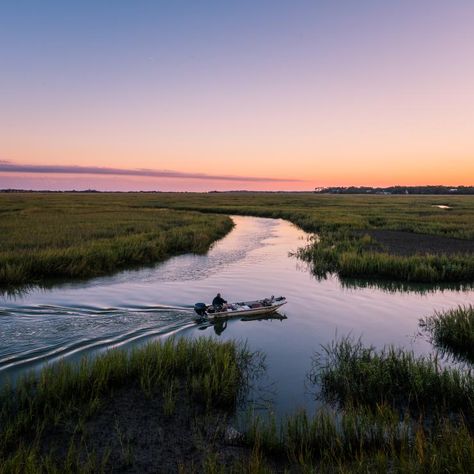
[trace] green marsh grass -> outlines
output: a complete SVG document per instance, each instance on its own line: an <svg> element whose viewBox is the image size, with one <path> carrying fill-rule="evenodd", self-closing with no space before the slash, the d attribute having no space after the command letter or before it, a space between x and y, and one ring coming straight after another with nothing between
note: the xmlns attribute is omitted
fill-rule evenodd
<svg viewBox="0 0 474 474"><path fill-rule="evenodd" d="M287 219L306 231L319 234L319 243L314 240L312 249L300 254L312 262L316 273L336 272L343 278L354 277L377 278L417 282L466 282L474 280L474 253L427 255L421 247L418 255L403 256L387 253L361 232L380 229L400 231L468 240L474 240L474 196L443 196L443 201L452 208L448 211L433 206L439 203L440 196L367 196L361 195L339 196L308 193L148 193L52 194L0 194L0 285L32 282L51 277L86 277L112 272L118 269L156 262L176 253L205 251L213 241L227 233L233 225L228 217L210 216L190 212L245 215Z"/></svg>
<svg viewBox="0 0 474 474"><path fill-rule="evenodd" d="M179 381L173 378L169 383L164 389L163 394L163 409L166 416L172 416L175 410L177 394L179 386Z"/></svg>
<svg viewBox="0 0 474 474"><path fill-rule="evenodd" d="M109 461L107 453L99 458L91 445L83 439L78 441L72 439L67 448L67 452L63 462L58 464L55 453L41 454L38 445L27 445L21 444L13 455L4 460L0 466L0 472L3 474L35 474L39 473L52 474L99 474L110 472L107 465Z"/></svg>
<svg viewBox="0 0 474 474"><path fill-rule="evenodd" d="M436 358L416 356L411 352L391 347L378 351L350 338L344 338L325 347L315 358L311 380L319 385L320 397L334 407L321 408L312 416L305 409L288 416L279 424L273 416L264 417L251 415L245 424L245 442L255 459L259 460L257 469L253 470L250 463L241 463L241 472L274 472L275 465L283 472L363 473L372 472L428 472L432 473L459 472L471 472L474 461L473 415L474 379L470 373L451 368L441 368Z"/></svg>
<svg viewBox="0 0 474 474"><path fill-rule="evenodd" d="M321 394L324 399L341 407L352 406L363 406L375 409L382 404L386 404L403 412L431 414L454 413L463 415L469 421L474 421L474 377L469 373L456 368L442 367L435 356L415 356L413 352L403 349L390 346L378 351L372 346L364 346L361 341L346 337L327 345L315 356L310 379L321 387Z"/></svg>
<svg viewBox="0 0 474 474"><path fill-rule="evenodd" d="M354 236L346 232L336 232L322 233L318 241L303 248L298 253L299 257L312 263L313 271L317 276L323 277L328 273L336 273L342 278L368 278L386 280L395 280L416 283L457 282L469 282L474 281L474 254L438 255L434 254L403 256L395 255L379 250L374 250L374 241L368 236Z"/></svg>
<svg viewBox="0 0 474 474"><path fill-rule="evenodd" d="M170 256L187 252L202 253L208 250L210 245L231 230L233 223L229 217L205 215L201 213L158 209L140 206L140 195L116 194L81 195L67 194L26 194L12 195L0 194L0 286L40 283L49 278L82 278L106 274L125 268L158 262Z"/></svg>
<svg viewBox="0 0 474 474"><path fill-rule="evenodd" d="M422 419L400 418L399 414L386 405L378 405L374 411L361 408L347 408L337 416L332 412L323 409L311 417L304 410L287 417L278 430L271 419L255 418L252 425L246 433L246 444L254 450L258 449L263 466L272 472L271 465L285 466L288 472L321 472L325 473L380 472L431 472L435 473L456 472L471 472L474 461L474 441L471 433L463 421L453 422L446 419L439 420L428 429ZM262 472L250 470L241 472Z"/></svg>
<svg viewBox="0 0 474 474"><path fill-rule="evenodd" d="M443 196L443 200L453 209L448 211L434 207L439 201L439 196L376 196L354 195L350 196L322 195L311 193L222 193L162 193L155 195L143 196L142 205L152 207L164 207L185 210L196 210L204 212L255 216L287 219L308 232L318 233L322 231L358 230L377 229L395 230L463 239L474 239L474 196Z"/></svg>
<svg viewBox="0 0 474 474"><path fill-rule="evenodd" d="M420 326L422 330L429 334L431 342L439 349L446 353L453 355L456 359L466 360L474 364L474 305L460 306L446 311L436 312L432 316L426 317L420 320Z"/></svg>
<svg viewBox="0 0 474 474"><path fill-rule="evenodd" d="M213 449L213 442L206 438L207 424L198 427L203 432L199 439L205 453L202 464L177 463L178 472L236 473L307 472L349 473L354 472L469 472L474 462L474 441L469 420L471 414L472 381L453 369L440 369L435 360L421 358L390 348L379 352L346 338L326 348L324 364L317 362L322 390L327 400L338 402L339 409L324 408L312 415L300 410L279 423L272 417L251 416L244 432L243 445L238 448L240 455L222 464L220 454ZM115 393L134 385L141 388L144 397L161 396L165 415L173 418L176 397L183 396L200 412L212 417L216 406L231 414L249 378L253 356L244 346L231 342L220 343L212 339L184 339L153 343L130 352L112 350L94 360L85 359L78 365L62 363L45 368L38 377L26 377L13 388L5 389L0 400L0 473L74 473L110 472L110 451L96 452L84 426L87 419L95 416ZM123 468L134 467L134 445L123 425L111 419ZM44 447L43 436L52 430L69 428L62 454Z"/></svg>
<svg viewBox="0 0 474 474"><path fill-rule="evenodd" d="M38 377L33 375L24 378L13 388L5 388L0 398L0 472L42 472L67 472L77 469L80 473L81 456L73 455L79 447L74 434L81 432L85 421L100 411L109 398L122 389L136 386L143 387L145 397L153 390L164 394L163 402L165 414L171 416L175 408L175 400L178 390L178 382L190 404L201 410L212 410L220 409L231 414L246 384L246 370L253 357L245 347L232 342L219 343L211 339L200 338L196 340L180 339L176 341L170 338L165 342L155 342L129 352L113 350L92 360L85 359L78 365L63 363L52 365L42 370ZM71 432L69 444L71 455L59 460L50 452L44 452L42 445L44 433L69 426ZM124 456L131 456L131 448L119 428L120 442ZM101 465L103 459L94 459L94 465Z"/></svg>

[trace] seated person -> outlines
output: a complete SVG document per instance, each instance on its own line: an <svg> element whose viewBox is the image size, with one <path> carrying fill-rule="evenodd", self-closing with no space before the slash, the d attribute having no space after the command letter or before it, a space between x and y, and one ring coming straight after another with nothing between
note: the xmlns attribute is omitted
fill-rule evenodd
<svg viewBox="0 0 474 474"><path fill-rule="evenodd" d="M212 302L212 305L216 311L220 311L228 309L227 308L227 301L222 298L220 293L218 293Z"/></svg>

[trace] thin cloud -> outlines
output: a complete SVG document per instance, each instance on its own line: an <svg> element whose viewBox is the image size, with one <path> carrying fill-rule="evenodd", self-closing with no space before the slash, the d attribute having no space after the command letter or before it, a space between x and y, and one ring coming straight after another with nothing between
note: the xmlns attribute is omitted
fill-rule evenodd
<svg viewBox="0 0 474 474"><path fill-rule="evenodd" d="M300 182L303 180L295 179L286 179L267 177L239 176L227 175L212 175L204 173L191 173L168 170L138 169L125 169L106 167L59 165L39 165L17 164L4 160L0 160L0 172L7 173L27 173L50 174L79 174L102 175L131 176L151 177L185 179L208 180L235 181L246 182Z"/></svg>

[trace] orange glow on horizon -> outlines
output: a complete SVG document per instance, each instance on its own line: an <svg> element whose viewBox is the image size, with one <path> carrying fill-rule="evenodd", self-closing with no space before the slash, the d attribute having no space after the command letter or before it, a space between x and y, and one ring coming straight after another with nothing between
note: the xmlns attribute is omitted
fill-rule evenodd
<svg viewBox="0 0 474 474"><path fill-rule="evenodd" d="M455 5L431 1L429 9L421 2L303 2L297 7L287 2L273 2L271 10L255 1L217 8L197 2L171 3L165 8L158 2L121 9L89 2L73 2L62 10L47 2L35 12L44 20L27 23L13 2L5 2L12 17L0 31L2 43L12 45L0 52L2 71L0 94L0 160L21 164L168 170L184 173L243 177L234 181L52 175L0 173L0 187L63 185L138 187L199 190L226 189L309 190L319 186L358 185L378 186L439 184L450 185L474 185L474 17L473 1L462 0ZM248 181L246 177L262 177L262 182ZM298 180L284 182L263 179ZM83 34L90 26L92 35Z"/></svg>

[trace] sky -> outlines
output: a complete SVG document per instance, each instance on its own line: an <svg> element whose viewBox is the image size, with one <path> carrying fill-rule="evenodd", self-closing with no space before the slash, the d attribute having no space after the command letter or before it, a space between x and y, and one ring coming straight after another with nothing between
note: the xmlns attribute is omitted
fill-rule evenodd
<svg viewBox="0 0 474 474"><path fill-rule="evenodd" d="M280 190L309 190L323 186L371 185L375 186L438 184L474 186L474 2L470 0L340 0L286 1L126 0L83 0L76 2L45 0L0 1L0 188L196 191L239 189Z"/></svg>

